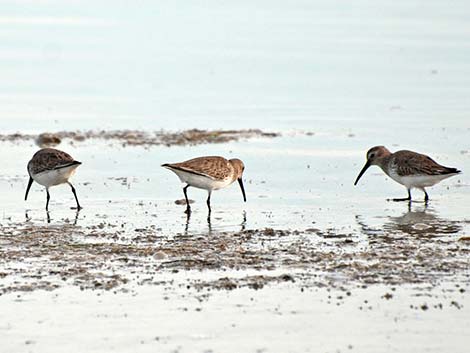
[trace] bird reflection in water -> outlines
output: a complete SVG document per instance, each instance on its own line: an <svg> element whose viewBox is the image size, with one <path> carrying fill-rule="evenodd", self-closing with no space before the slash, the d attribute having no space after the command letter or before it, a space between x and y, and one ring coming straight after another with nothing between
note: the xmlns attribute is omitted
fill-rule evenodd
<svg viewBox="0 0 470 353"><path fill-rule="evenodd" d="M356 220L365 235L373 235L385 233L396 233L407 234L417 236L432 237L441 236L445 234L455 234L462 230L462 226L457 221L453 221L442 218L431 208L425 204L413 207L411 203L408 202L407 211L400 216L386 216L387 221L386 221L381 228L377 228L371 227L363 220L361 216L356 216Z"/></svg>
<svg viewBox="0 0 470 353"><path fill-rule="evenodd" d="M240 224L239 223L240 229L240 231L244 231L246 229L247 219L247 215L245 209L242 213L242 220ZM191 213L186 214L186 219L184 233L186 235L188 235L189 231L189 227L191 218ZM207 220L208 230L208 235L212 234L213 229L212 224L211 215L209 214L206 220Z"/></svg>
<svg viewBox="0 0 470 353"><path fill-rule="evenodd" d="M187 212L189 213L186 213L186 218L184 232L185 236L189 235L189 227L192 213L191 212ZM206 219L208 227L208 234L209 236L212 232L212 226L210 213Z"/></svg>
<svg viewBox="0 0 470 353"><path fill-rule="evenodd" d="M241 230L240 230L241 232L245 231L246 227L247 219L246 215L246 211L243 211L242 215L243 219L240 225L241 226Z"/></svg>
<svg viewBox="0 0 470 353"><path fill-rule="evenodd" d="M77 209L75 213L74 219L72 224L75 225L77 225L78 221L78 217L80 212L80 209ZM28 211L27 209L25 212L25 220L26 222L30 222L32 221L32 217L29 216ZM49 211L46 211L46 221L49 225L50 224L52 219L51 219ZM67 219L66 223L70 223Z"/></svg>

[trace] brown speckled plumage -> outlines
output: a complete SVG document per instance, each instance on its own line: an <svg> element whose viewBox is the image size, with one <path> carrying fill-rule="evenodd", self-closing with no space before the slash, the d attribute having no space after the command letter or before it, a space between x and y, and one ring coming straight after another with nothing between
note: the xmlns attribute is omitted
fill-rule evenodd
<svg viewBox="0 0 470 353"><path fill-rule="evenodd" d="M402 150L394 153L390 156L389 167L394 170L395 170L398 175L402 176L425 175L441 175L457 173L460 172L455 168L451 168L440 165L428 156L415 152L406 150Z"/></svg>
<svg viewBox="0 0 470 353"><path fill-rule="evenodd" d="M216 156L204 156L178 163L163 164L162 166L174 172L185 185L183 189L187 207L185 213L190 214L191 210L190 203L187 194L187 190L190 186L196 188L208 190L207 204L210 216L211 211L210 200L212 191L221 189L230 185L237 179L242 192L244 201L246 202L246 196L242 179L245 166L242 161L238 159L232 159L228 160L222 157Z"/></svg>
<svg viewBox="0 0 470 353"><path fill-rule="evenodd" d="M76 202L76 209L80 211L81 207L74 186L69 182L69 178L74 174L75 170L81 163L75 160L68 154L59 150L51 148L45 148L36 152L28 163L27 168L29 176L29 179L25 194L25 201L27 200L29 191L34 181L35 182L46 187L46 209L48 212L48 208L50 199L49 187L66 183L70 186Z"/></svg>
<svg viewBox="0 0 470 353"><path fill-rule="evenodd" d="M428 203L429 197L425 189L436 184L445 179L460 173L459 169L442 166L426 155L407 150L403 150L392 153L384 146L375 146L367 151L367 159L366 163L355 180L354 185L356 185L362 176L369 167L373 165L379 166L390 178L406 187L408 192L408 197L404 198L394 198L393 201L411 201L411 189L416 188L422 190L425 196L424 201Z"/></svg>
<svg viewBox="0 0 470 353"><path fill-rule="evenodd" d="M204 176L208 177L215 180L224 180L233 177L234 173L234 166L226 159L222 157L214 156L208 156L206 157L200 157L179 163L165 164L163 166L175 169L177 169Z"/></svg>
<svg viewBox="0 0 470 353"><path fill-rule="evenodd" d="M56 149L50 148L45 148L36 152L28 163L27 167L29 174L37 174L48 170L52 170L68 166L75 164L80 164L80 162L76 161L68 154L62 151Z"/></svg>

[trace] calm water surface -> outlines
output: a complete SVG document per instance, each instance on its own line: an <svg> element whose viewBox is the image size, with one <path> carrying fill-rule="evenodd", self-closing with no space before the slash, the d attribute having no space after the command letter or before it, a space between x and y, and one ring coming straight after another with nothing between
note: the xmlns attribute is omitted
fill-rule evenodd
<svg viewBox="0 0 470 353"><path fill-rule="evenodd" d="M124 1L49 1L8 0L3 2L0 24L0 129L6 131L106 128L146 128L159 129L257 127L268 129L302 128L318 130L357 128L364 133L379 133L382 140L391 133L398 144L406 141L398 134L405 129L419 129L450 127L468 128L470 73L470 26L470 4L466 1L448 3L365 1L346 3L339 1L258 1L216 2L186 1L184 5L170 1L142 1L137 4Z"/></svg>

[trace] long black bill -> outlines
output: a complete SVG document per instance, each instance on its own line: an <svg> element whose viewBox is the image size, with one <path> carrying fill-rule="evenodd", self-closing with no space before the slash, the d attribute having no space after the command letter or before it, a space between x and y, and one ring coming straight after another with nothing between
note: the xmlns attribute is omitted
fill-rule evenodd
<svg viewBox="0 0 470 353"><path fill-rule="evenodd" d="M25 201L27 200L28 194L30 189L33 182L32 176L31 178L30 176L29 180L25 195Z"/></svg>
<svg viewBox="0 0 470 353"><path fill-rule="evenodd" d="M246 202L246 196L243 183L242 178L238 178L238 182L240 186L243 196L244 202Z"/></svg>
<svg viewBox="0 0 470 353"><path fill-rule="evenodd" d="M358 185L357 184L359 180L366 171L371 165L369 161L368 160L360 172L354 184L354 185Z"/></svg>

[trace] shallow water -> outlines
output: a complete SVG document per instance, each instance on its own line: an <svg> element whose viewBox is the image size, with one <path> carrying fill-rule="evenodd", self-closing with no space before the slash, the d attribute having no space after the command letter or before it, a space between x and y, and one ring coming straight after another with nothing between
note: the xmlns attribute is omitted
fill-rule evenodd
<svg viewBox="0 0 470 353"><path fill-rule="evenodd" d="M79 322L88 322L78 346L89 352L105 350L125 351L138 345L138 351L160 350L167 351L308 351L322 349L326 351L441 351L444 337L452 336L452 346L456 352L462 351L467 335L470 243L462 239L469 235L469 187L463 175L452 178L429 190L431 201L429 205L386 202L386 198L403 195L406 190L388 179L377 169L371 169L357 187L353 182L363 163L363 151L354 148L356 138L338 134L309 136L298 132L275 138L259 138L230 143L179 147L124 147L99 140L88 140L71 146L66 140L59 146L83 162L73 180L84 209L78 213L68 208L75 204L68 186L51 189L50 224L44 210L45 192L35 184L26 203L22 199L27 181L24 166L35 147L31 144L2 143L2 151L15 155L15 160L2 156L8 162L0 179L5 205L2 218L1 306L27 311L32 321L8 314L2 336L7 338L10 351L21 351L23 347L33 347L35 351L48 351L56 334L61 337L56 350L68 349ZM238 184L214 193L212 217L208 223L204 192L190 188L193 212L189 220L175 200L183 197L177 176L158 166L163 162L176 161L203 154L218 154L241 157L246 163L245 180L248 202L244 205ZM467 154L436 153L435 158L466 170L470 162ZM56 314L43 311L52 304L61 309ZM53 329L41 334L44 323ZM312 324L321 318L329 325ZM248 339L251 330L257 330L257 336ZM402 344L409 340L416 342L412 346ZM66 312L74 318L65 322ZM348 325L341 326L346 314ZM140 328L129 333L129 326Z"/></svg>
<svg viewBox="0 0 470 353"><path fill-rule="evenodd" d="M2 206L0 248L0 311L4 320L0 327L0 342L9 352L96 351L238 352L441 351L465 352L469 323L470 205L469 89L470 85L468 3L439 4L417 1L395 3L359 1L352 4L327 1L207 3L187 1L184 6L167 1L137 3L76 1L66 4L53 0L37 3L12 0L2 4L0 23L0 133L114 129L175 130L198 128L254 128L281 133L281 137L245 139L231 143L187 146L124 146L118 141L94 139L71 143L66 139L59 147L83 163L73 180L84 209L76 214L72 194L66 185L51 189L50 222L44 210L45 192L35 183L26 203L23 199L27 181L26 164L37 147L32 140L0 143ZM375 145L385 145L392 150L409 149L426 153L442 164L460 168L464 173L429 189L430 205L386 202L386 198L406 196L406 190L383 175L379 168L370 168L356 188L352 185L365 160L365 151ZM184 198L177 177L159 165L201 155L220 155L244 160L248 203L243 203L238 184L212 194L213 215L208 223L204 192L190 188L189 197L195 201L189 221L175 200ZM421 201L421 192L412 192Z"/></svg>
<svg viewBox="0 0 470 353"><path fill-rule="evenodd" d="M407 214L409 210L408 204L386 202L387 198L405 196L406 189L385 177L377 167L371 167L356 188L352 185L364 161L363 150L353 149L355 137L333 136L307 136L296 132L290 136L258 139L225 144L173 147L153 147L149 148L110 146L100 141L87 141L80 144L60 146L84 163L79 169L74 183L78 189L81 202L85 207L78 217L78 225L89 225L96 221L93 216L99 214L108 217L125 217L128 222L134 219L136 224L154 224L166 231L185 221L184 206L175 205L174 200L183 198L179 181L174 174L159 166L163 163L183 160L200 155L221 155L241 158L246 164L245 179L248 202L244 205L238 185L213 193L214 212L211 225L218 230L235 230L242 224L249 228L271 227L285 229L303 229L313 226L358 231L357 218L373 224L379 219L383 220ZM5 143L2 151L17 156L14 160L0 155L6 161L0 181L3 185L6 210L4 217L16 222L24 220L25 209L29 209L28 216L39 221L45 217L44 207L45 195L43 188L34 183L28 202L22 202L27 181L25 163L36 148L31 141L30 145ZM445 181L429 190L432 201L424 212L424 205L417 202L412 204L411 211L418 211L451 221L466 221L470 210L467 200L470 187L463 174ZM76 213L67 207L73 205L73 199L68 186L60 186L51 190L52 199L50 216L58 222L64 217L73 218ZM205 230L207 210L205 204L206 192L190 188L189 195L195 202L190 223L194 231ZM470 164L470 154L449 155L445 152L430 154L444 164L455 165L465 171ZM413 195L418 202L423 196L419 190L414 190ZM442 131L441 139L449 133ZM147 217L148 212L157 219Z"/></svg>

